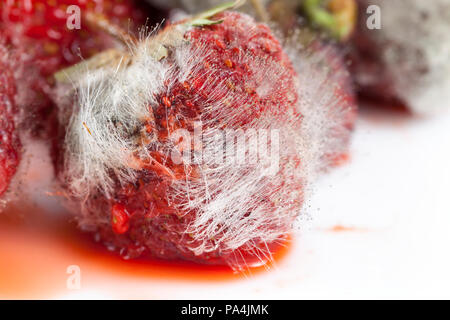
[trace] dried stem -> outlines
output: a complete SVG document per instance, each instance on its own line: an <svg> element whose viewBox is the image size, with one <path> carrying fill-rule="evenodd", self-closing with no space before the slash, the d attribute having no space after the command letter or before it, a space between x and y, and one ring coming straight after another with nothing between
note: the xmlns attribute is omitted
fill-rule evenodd
<svg viewBox="0 0 450 320"><path fill-rule="evenodd" d="M259 19L260 20L264 22L268 22L270 20L269 15L265 7L261 2L261 0L250 0L251 3L254 8Z"/></svg>
<svg viewBox="0 0 450 320"><path fill-rule="evenodd" d="M138 42L137 38L132 35L128 32L124 30L120 27L110 22L108 18L103 15L90 12L87 12L84 17L88 24L96 28L100 29L125 45L130 45L130 44L134 45Z"/></svg>

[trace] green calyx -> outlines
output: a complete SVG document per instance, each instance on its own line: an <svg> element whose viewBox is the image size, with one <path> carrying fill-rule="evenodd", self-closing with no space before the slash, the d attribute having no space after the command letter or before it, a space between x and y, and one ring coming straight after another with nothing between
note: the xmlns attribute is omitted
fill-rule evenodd
<svg viewBox="0 0 450 320"><path fill-rule="evenodd" d="M236 8L242 5L246 1L238 0L239 1L227 2L211 9L201 13L195 16L187 22L188 25L196 27L201 27L211 25L219 24L223 22L223 20L211 20L211 18L218 14L227 10Z"/></svg>
<svg viewBox="0 0 450 320"><path fill-rule="evenodd" d="M200 27L212 25L219 24L223 22L223 20L219 20L201 19L195 19L195 20L190 22L189 24L192 26L196 27Z"/></svg>
<svg viewBox="0 0 450 320"><path fill-rule="evenodd" d="M302 9L306 16L312 24L324 30L339 41L343 41L347 40L354 30L356 21L356 11L357 9L355 0L303 0Z"/></svg>

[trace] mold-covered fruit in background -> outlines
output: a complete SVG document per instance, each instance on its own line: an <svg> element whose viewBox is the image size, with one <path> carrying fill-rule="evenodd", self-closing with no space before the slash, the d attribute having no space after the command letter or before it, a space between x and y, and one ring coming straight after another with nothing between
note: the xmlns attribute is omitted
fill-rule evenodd
<svg viewBox="0 0 450 320"><path fill-rule="evenodd" d="M359 0L359 20L358 31L354 38L355 51L353 55L352 71L361 91L368 96L390 100L398 100L415 112L422 113L432 112L442 108L450 108L450 1L446 0L425 1L413 0L384 1L380 0ZM381 23L381 28L368 28L367 24L370 16L373 23L378 16ZM367 8L373 4L375 9L367 13Z"/></svg>

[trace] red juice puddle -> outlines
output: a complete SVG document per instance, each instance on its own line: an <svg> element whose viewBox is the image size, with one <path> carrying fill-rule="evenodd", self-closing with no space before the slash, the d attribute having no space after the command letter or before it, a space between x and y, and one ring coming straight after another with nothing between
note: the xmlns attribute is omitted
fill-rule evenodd
<svg viewBox="0 0 450 320"><path fill-rule="evenodd" d="M104 278L112 277L122 280L149 280L153 279L171 281L212 282L243 280L248 275L253 276L265 272L284 258L289 251L290 238L284 245L278 245L273 254L273 261L257 267L251 267L240 273L235 273L229 266L201 265L185 261L166 261L152 258L129 260L124 260L115 253L109 251L101 244L94 241L92 235L80 232L67 214L61 214L60 216L50 215L35 208L10 208L8 212L0 214L0 298L13 299L50 298L67 292L66 282L69 276L66 272L68 267L72 265L80 266L83 276L83 282L94 286L99 275Z"/></svg>

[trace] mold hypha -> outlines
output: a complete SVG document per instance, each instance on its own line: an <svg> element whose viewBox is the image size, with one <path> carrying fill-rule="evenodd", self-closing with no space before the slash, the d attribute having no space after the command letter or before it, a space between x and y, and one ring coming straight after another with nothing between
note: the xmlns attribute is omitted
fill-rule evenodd
<svg viewBox="0 0 450 320"><path fill-rule="evenodd" d="M222 5L225 2L221 0L145 0L148 2L157 7L168 10L176 9L177 10L182 10L189 14L196 13L213 7ZM250 1L240 0L241 5L238 10L249 14L259 14L264 11L266 6L270 3L271 0L248 0Z"/></svg>

